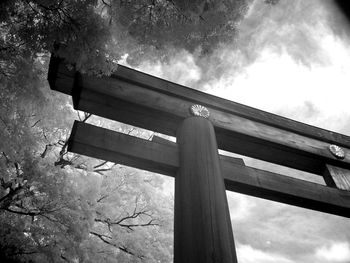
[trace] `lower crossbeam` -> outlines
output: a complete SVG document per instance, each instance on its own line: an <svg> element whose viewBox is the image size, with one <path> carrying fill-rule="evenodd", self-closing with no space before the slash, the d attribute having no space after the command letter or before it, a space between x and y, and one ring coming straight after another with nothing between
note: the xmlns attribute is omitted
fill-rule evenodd
<svg viewBox="0 0 350 263"><path fill-rule="evenodd" d="M332 214L350 218L350 192L278 174L263 170L245 166L243 160L220 155L220 161L223 178L224 176L226 190L232 191L253 196L296 206ZM141 169L163 174L174 177L179 166L178 148L176 143L168 142L165 143L149 141L80 122L75 122L69 143L69 151L130 166Z"/></svg>

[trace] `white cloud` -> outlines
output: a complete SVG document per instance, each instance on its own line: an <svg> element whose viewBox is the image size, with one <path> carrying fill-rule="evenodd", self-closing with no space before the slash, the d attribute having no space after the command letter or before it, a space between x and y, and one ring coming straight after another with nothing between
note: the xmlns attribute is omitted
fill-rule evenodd
<svg viewBox="0 0 350 263"><path fill-rule="evenodd" d="M201 76L201 69L196 65L195 56L183 50L184 51L179 51L166 62L162 62L158 61L156 62L151 62L147 61L142 63L138 68L142 71L146 72L155 76L166 79L170 81L175 82L182 85L192 86L196 82L200 80Z"/></svg>
<svg viewBox="0 0 350 263"><path fill-rule="evenodd" d="M297 62L293 58L287 51L275 52L275 50L268 48L263 49L255 62L244 69L243 73L237 75L229 71L219 79L214 79L204 85L206 91L221 97L268 111L286 115L291 118L296 118L300 121L307 122L312 122L313 125L322 126L328 125L325 129L332 129L339 130L342 123L342 119L349 117L348 99L350 94L349 84L350 78L348 70L350 67L350 48L346 43L330 35L320 40L320 45L327 56L328 63L325 65L316 64L309 67ZM334 122L329 122L334 118Z"/></svg>
<svg viewBox="0 0 350 263"><path fill-rule="evenodd" d="M334 243L329 246L326 246L316 249L315 254L315 256L319 259L334 263L335 262L349 262L350 258L350 247L349 243L345 242L337 242L339 243Z"/></svg>
<svg viewBox="0 0 350 263"><path fill-rule="evenodd" d="M279 254L266 252L261 250L255 249L252 247L248 245L238 245L237 248L237 253L238 261L241 263L291 263L295 262Z"/></svg>
<svg viewBox="0 0 350 263"><path fill-rule="evenodd" d="M227 197L231 220L241 220L246 218L250 216L252 210L255 206L255 203L251 200L248 199L247 196L241 194L230 192L226 192L227 196Z"/></svg>

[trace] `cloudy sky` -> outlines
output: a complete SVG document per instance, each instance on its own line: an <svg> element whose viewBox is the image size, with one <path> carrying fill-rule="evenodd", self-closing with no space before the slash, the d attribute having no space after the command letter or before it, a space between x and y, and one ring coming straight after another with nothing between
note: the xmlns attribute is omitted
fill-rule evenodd
<svg viewBox="0 0 350 263"><path fill-rule="evenodd" d="M240 35L235 43L222 47L209 57L201 58L194 54L179 50L168 64L144 62L139 69L148 73L237 102L330 130L350 135L350 27L346 19L334 5L332 0L282 0L275 6L265 5L262 0L255 0L240 27ZM228 197L239 263L309 263L313 262L324 263L350 262L350 219L334 216L229 192ZM295 176L299 172L283 170L285 174ZM245 160L248 165L258 164L253 160ZM272 168L262 165L266 169ZM316 181L322 182L318 177Z"/></svg>

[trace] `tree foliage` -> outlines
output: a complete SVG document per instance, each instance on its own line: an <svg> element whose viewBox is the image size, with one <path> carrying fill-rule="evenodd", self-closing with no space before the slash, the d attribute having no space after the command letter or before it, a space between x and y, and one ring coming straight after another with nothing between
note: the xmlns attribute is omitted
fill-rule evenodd
<svg viewBox="0 0 350 263"><path fill-rule="evenodd" d="M2 36L0 40L0 73L8 77L18 65L16 59L23 57L33 57L53 51L54 43L60 43L60 49L55 51L60 55L76 65L78 69L93 73L103 73L107 74L114 69L115 63L124 54L129 54L129 62L136 64L144 57L166 57L166 50L170 48L186 49L190 51L199 50L203 53L211 52L220 42L233 42L237 32L237 25L247 11L250 0L193 1L167 0L148 0L144 1L136 0L127 1L121 0L79 0L75 1L67 0L15 0L13 1L3 1L0 5L0 32Z"/></svg>
<svg viewBox="0 0 350 263"><path fill-rule="evenodd" d="M38 55L52 51L55 43L60 43L69 48L59 51L59 54L72 62L75 62L80 69L82 64L89 64L85 70L97 68L98 64L101 71L107 66L106 61L106 51L103 47L108 42L109 36L108 28L95 9L97 2L93 0L63 1L62 0L52 1L39 0L35 1L18 1L6 1L1 4L0 10L0 19L1 23L0 28L2 37L1 40L0 58L2 63L1 73L6 75L6 70L14 58L30 57L35 59ZM17 63L12 63L12 69ZM110 55L114 52L108 51Z"/></svg>
<svg viewBox="0 0 350 263"><path fill-rule="evenodd" d="M170 203L160 205L162 179L154 175L145 175L137 171L112 163L84 158L67 152L67 142L73 120L77 117L82 121L93 121L100 125L106 122L88 114L74 111L67 96L50 91L46 80L48 63L48 57L42 56L35 59L19 55L22 64L7 77L3 77L0 86L0 235L0 262L118 262L118 257L124 262L152 262L156 261L169 262L171 257L171 212ZM106 124L112 128L126 130L119 124ZM136 130L127 128L129 132L150 137Z"/></svg>
<svg viewBox="0 0 350 263"><path fill-rule="evenodd" d="M170 262L172 250L172 202L162 189L164 177L124 167L114 163L90 159L67 152L67 141L74 118L148 138L152 134L123 125L109 122L86 113L75 112L66 96L50 91L46 79L50 52L54 51L82 71L92 74L110 74L121 56L128 54L129 62L137 65L142 59L154 57L165 58L167 50L173 48L208 53L220 43L233 41L237 33L237 24L247 10L248 0L197 1L167 0L126 1L116 0L9 0L0 2L0 214L0 262Z"/></svg>
<svg viewBox="0 0 350 263"><path fill-rule="evenodd" d="M233 41L237 33L237 24L245 13L248 7L247 1L243 0L232 1L228 0L216 1L207 1L155 0L141 1L137 0L129 1L111 0L109 3L103 2L111 23L126 30L130 36L138 41L138 43L159 49L165 46L173 46L179 48L183 48L192 51L199 48L204 52L208 52L221 42Z"/></svg>
<svg viewBox="0 0 350 263"><path fill-rule="evenodd" d="M116 129L125 130L125 127L115 123L109 123L85 113L75 113L66 96L50 91L46 79L47 58L28 67L23 67L16 80L11 78L1 82L0 111L0 170L0 262L118 262L118 258L123 262L169 262L171 258L171 203L167 202L163 204L162 177L143 173L113 163L90 159L67 152L67 140L75 115L83 121L91 120L97 124L104 124ZM144 132L127 129L133 133L148 137Z"/></svg>

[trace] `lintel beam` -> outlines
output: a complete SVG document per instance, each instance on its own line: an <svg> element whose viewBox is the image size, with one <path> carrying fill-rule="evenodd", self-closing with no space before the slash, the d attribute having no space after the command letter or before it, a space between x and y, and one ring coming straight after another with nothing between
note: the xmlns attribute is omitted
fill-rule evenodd
<svg viewBox="0 0 350 263"><path fill-rule="evenodd" d="M245 166L243 160L220 155L220 159L225 185L227 190L301 207L306 208L350 218L350 192L337 189L306 181L289 177L274 173L258 169ZM91 157L98 158L135 167L141 169L168 175L174 177L179 165L177 144L171 142L149 141L80 122L75 122L69 143L69 150L76 153L87 155Z"/></svg>
<svg viewBox="0 0 350 263"><path fill-rule="evenodd" d="M196 103L206 106L210 112L210 118L215 128L218 145L220 149L309 172L322 175L326 164L344 168L350 170L350 137L307 125L214 96L170 82L121 66L109 77L94 77L67 70L63 62L52 56L49 72L49 81L51 88L72 95L75 108L83 111L143 128L174 136L178 125L189 115L188 108ZM346 153L345 159L338 159L331 154L328 148L331 143L342 146Z"/></svg>

